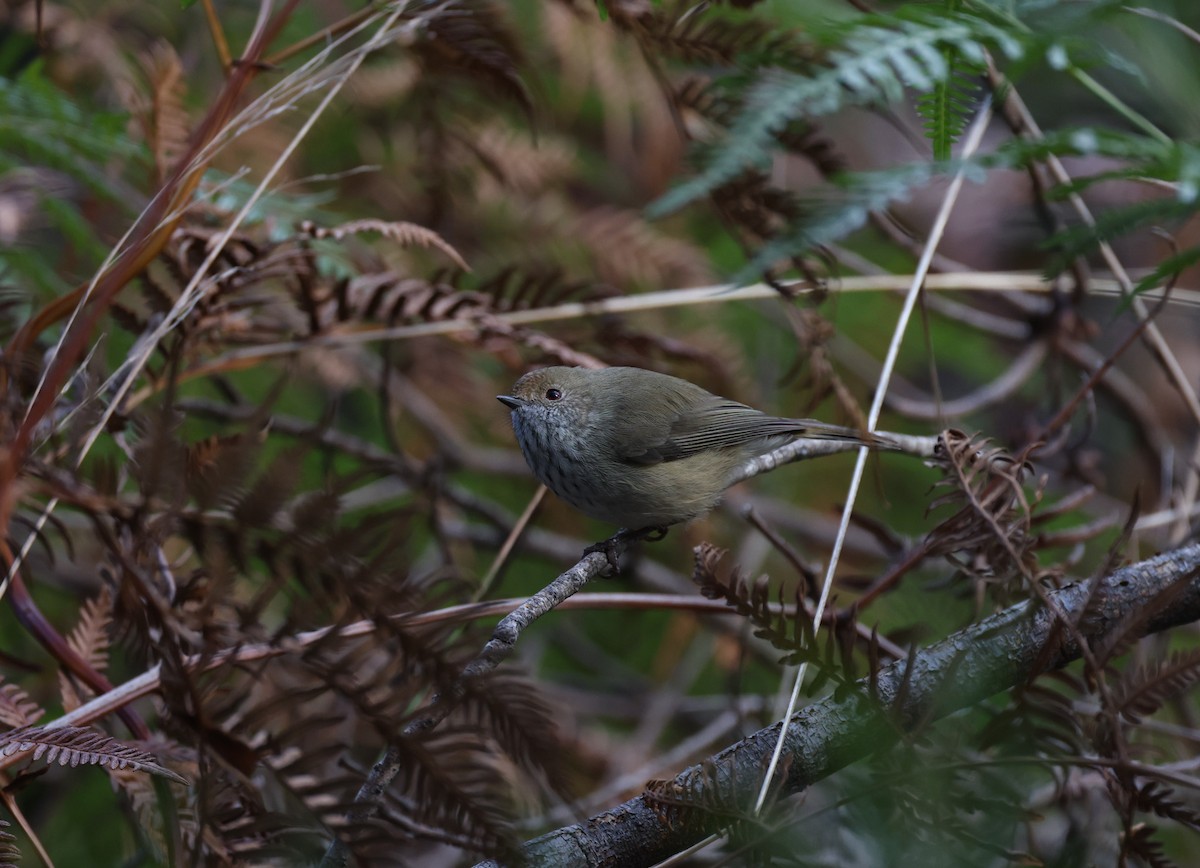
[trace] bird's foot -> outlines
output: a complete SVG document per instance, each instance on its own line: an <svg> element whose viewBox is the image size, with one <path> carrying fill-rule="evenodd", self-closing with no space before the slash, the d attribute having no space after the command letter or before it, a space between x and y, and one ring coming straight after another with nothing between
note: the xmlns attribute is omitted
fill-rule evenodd
<svg viewBox="0 0 1200 868"><path fill-rule="evenodd" d="M663 526L657 527L648 527L632 533L631 540L642 540L650 542L656 542L664 539L668 532L668 527Z"/></svg>
<svg viewBox="0 0 1200 868"><path fill-rule="evenodd" d="M619 557L629 543L645 540L650 541L658 541L664 538L668 532L668 527L649 527L636 530L622 529L608 539L587 547L584 551L584 556L595 553L603 553L607 560L611 575L616 575L620 573Z"/></svg>
<svg viewBox="0 0 1200 868"><path fill-rule="evenodd" d="M619 556L624 547L620 544L623 540L622 535L625 531L621 531L611 537L586 547L583 553L584 557L594 553L603 553L607 559L609 575L617 575L620 571Z"/></svg>

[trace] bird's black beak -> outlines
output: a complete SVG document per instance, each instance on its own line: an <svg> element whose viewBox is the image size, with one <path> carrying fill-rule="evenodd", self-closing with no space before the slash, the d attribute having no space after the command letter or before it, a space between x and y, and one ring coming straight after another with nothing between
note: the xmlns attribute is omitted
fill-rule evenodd
<svg viewBox="0 0 1200 868"><path fill-rule="evenodd" d="M516 410L523 406L525 402L521 399L507 395L497 395L497 399L512 410Z"/></svg>

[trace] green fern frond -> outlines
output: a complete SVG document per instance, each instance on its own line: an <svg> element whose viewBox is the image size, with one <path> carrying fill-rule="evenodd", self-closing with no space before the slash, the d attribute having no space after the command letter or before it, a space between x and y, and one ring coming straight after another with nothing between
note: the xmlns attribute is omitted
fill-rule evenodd
<svg viewBox="0 0 1200 868"><path fill-rule="evenodd" d="M946 46L941 50L948 73L945 79L935 83L931 90L917 100L915 107L918 114L925 122L925 129L932 146L934 160L945 161L950 158L952 146L965 129L975 88L966 88L961 81L961 70L956 68L961 62L954 46ZM947 12L956 12L962 7L962 0L944 0L943 7Z"/></svg>
<svg viewBox="0 0 1200 868"><path fill-rule="evenodd" d="M1085 225L1072 227L1054 235L1046 245L1056 250L1057 254L1049 269L1052 274L1064 269L1072 259L1089 253L1100 244L1139 230L1155 227L1166 227L1177 224L1196 213L1194 205L1174 198L1161 198L1136 203L1125 207L1109 209L1098 214L1094 226Z"/></svg>
<svg viewBox="0 0 1200 868"><path fill-rule="evenodd" d="M73 246L81 261L102 259L107 247L68 190L85 189L99 197L126 207L134 205L128 192L114 178L110 167L145 152L126 135L126 117L113 113L85 111L45 76L40 63L33 63L15 78L0 77L0 189L23 188L27 202L18 223L48 223ZM69 284L55 261L15 243L5 246L0 257L0 280L15 280L25 287L48 293L61 293Z"/></svg>
<svg viewBox="0 0 1200 868"><path fill-rule="evenodd" d="M762 247L753 258L735 277L735 282L741 283L754 279L776 262L834 241L860 228L872 212L884 209L896 202L906 199L914 189L925 184L943 168L923 162L887 170L849 174L835 179L836 185L817 197L804 200L800 203L800 217L794 221L788 231Z"/></svg>
<svg viewBox="0 0 1200 868"><path fill-rule="evenodd" d="M60 294L68 290L71 284L61 275L56 262L48 262L46 258L40 251L15 246L5 248L0 259L0 283L16 285L20 284L24 290L34 290L47 295ZM0 332L6 340L15 329L6 316L4 320L0 320ZM23 298L28 299L32 293L24 293Z"/></svg>
<svg viewBox="0 0 1200 868"><path fill-rule="evenodd" d="M1155 180L1175 185L1175 199L1183 203L1195 203L1200 197L1200 146L1192 142L1162 139L1141 133L1099 128L1083 127L1052 132L1037 140L1015 139L1005 143L992 154L979 160L980 164L989 167L1028 167L1051 157L1086 156L1107 158L1120 164L1100 172L1074 177L1068 183L1052 188L1050 198L1062 198L1085 190L1105 180Z"/></svg>
<svg viewBox="0 0 1200 868"><path fill-rule="evenodd" d="M125 133L125 117L116 113L85 112L42 74L41 64L33 64L15 79L0 78L0 168L9 168L34 162L61 171L101 194L116 196L118 192L107 183L105 173L96 168L116 157L136 155L140 150Z"/></svg>
<svg viewBox="0 0 1200 868"><path fill-rule="evenodd" d="M863 226L872 211L881 210L907 198L913 190L939 175L965 170L972 179L980 179L992 170L1024 167L1054 156L1102 156L1123 161L1120 167L1073 179L1071 183L1052 189L1051 196L1063 197L1106 179L1153 179L1175 184L1175 197L1162 197L1099 214L1096 227L1076 226L1054 237L1047 245L1059 251L1053 269L1061 269L1069 259L1090 252L1099 243L1143 228L1174 225L1195 213L1200 195L1200 147L1184 142L1163 143L1154 138L1137 133L1085 128L1059 131L1037 141L1012 140L993 152L965 160L913 164L885 170L836 176L834 185L797 202L796 213L787 231L769 241L737 276L739 281L752 279L774 263L800 255L837 240ZM1187 250L1169 259L1141 287L1154 285L1192 262Z"/></svg>
<svg viewBox="0 0 1200 868"><path fill-rule="evenodd" d="M836 51L829 53L826 68L813 75L776 71L766 74L750 91L723 144L716 151L714 158L697 177L665 195L649 208L656 217L674 211L750 169L764 169L772 157L775 134L792 120L827 115L846 106L899 101L907 87L925 93L952 74L944 53L950 47L969 64L983 64L988 50L1018 60L1031 44L990 21L977 16L918 7L906 7L893 16L867 16L853 23Z"/></svg>
<svg viewBox="0 0 1200 868"><path fill-rule="evenodd" d="M978 81L956 68L957 58L952 49L946 49L945 56L951 74L946 80L939 82L916 102L916 110L923 120L926 133L932 145L934 161L943 162L950 159L952 146L963 133L977 105L980 86Z"/></svg>
<svg viewBox="0 0 1200 868"><path fill-rule="evenodd" d="M1163 284L1183 271L1200 262L1200 244L1181 251L1163 260L1155 269L1140 280L1134 287L1134 293L1138 294Z"/></svg>
<svg viewBox="0 0 1200 868"><path fill-rule="evenodd" d="M1147 164L1183 161L1182 148L1195 149L1183 143L1166 143L1154 137L1107 128L1079 127L1048 132L1038 139L1015 139L1005 143L1001 148L1009 165L1020 165L1039 161L1051 156L1075 156L1098 155ZM1181 149L1181 153L1175 154L1175 148Z"/></svg>
<svg viewBox="0 0 1200 868"><path fill-rule="evenodd" d="M1052 156L1096 156L1121 161L1117 167L1078 177L1049 191L1050 198L1062 199L1086 190L1101 182L1117 180L1151 180L1173 185L1175 195L1156 198L1101 212L1094 226L1075 226L1051 238L1047 245L1058 252L1049 269L1053 273L1063 269L1072 258L1090 253L1099 244L1139 230L1176 225L1195 215L1200 203L1200 146L1186 141L1164 141L1154 136L1111 129L1080 128L1055 132L1036 142L1018 140L1006 144L986 160L990 165L1027 166ZM1138 292L1156 285L1199 260L1200 253L1192 249L1186 249L1170 257L1137 285Z"/></svg>

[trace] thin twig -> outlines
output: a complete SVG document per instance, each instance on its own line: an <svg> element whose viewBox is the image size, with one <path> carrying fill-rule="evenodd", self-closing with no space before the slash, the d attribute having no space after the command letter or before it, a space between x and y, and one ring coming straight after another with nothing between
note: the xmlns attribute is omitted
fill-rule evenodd
<svg viewBox="0 0 1200 868"><path fill-rule="evenodd" d="M936 420L944 418L956 418L991 407L1011 397L1041 369L1048 353L1048 342L1042 338L1028 344L1002 373L988 381L984 386L968 394L949 400L938 402L923 398L916 398L889 393L885 400L887 407L911 419Z"/></svg>
<svg viewBox="0 0 1200 868"><path fill-rule="evenodd" d="M492 314L495 321L509 325L524 325L576 319L616 313L629 313L670 308L779 298L777 286L758 284L742 287L726 284L711 286L668 290ZM477 324L465 319L450 319L407 325L333 333L297 340L231 350L190 371L195 375L210 371L221 371L236 364L299 353L318 347L336 347L468 332L478 329ZM1047 293L1054 289L1042 275L1030 272L968 272L926 276L924 287L928 291L980 291L1010 293ZM832 279L817 290L800 281L781 283L791 292L802 294L832 291L843 293L902 290L911 284L913 276L900 274ZM1119 281L1095 279L1090 283L1092 291L1101 294L1120 295L1122 291ZM1200 306L1200 289L1178 289L1173 292L1174 303ZM1154 297L1157 292L1152 290L1146 297Z"/></svg>

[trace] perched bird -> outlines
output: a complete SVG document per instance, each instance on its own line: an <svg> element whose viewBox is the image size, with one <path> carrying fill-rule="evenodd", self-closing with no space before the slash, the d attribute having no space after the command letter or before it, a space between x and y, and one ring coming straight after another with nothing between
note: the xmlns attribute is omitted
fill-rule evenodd
<svg viewBox="0 0 1200 868"><path fill-rule="evenodd" d="M634 367L595 369L560 367L538 369L519 378L509 395L496 396L510 409L514 432L530 469L541 482L584 514L632 531L665 527L690 520L712 509L735 479L736 470L747 461L799 437L848 441L877 448L898 448L886 438L812 420L775 417L711 393L686 380Z"/></svg>

